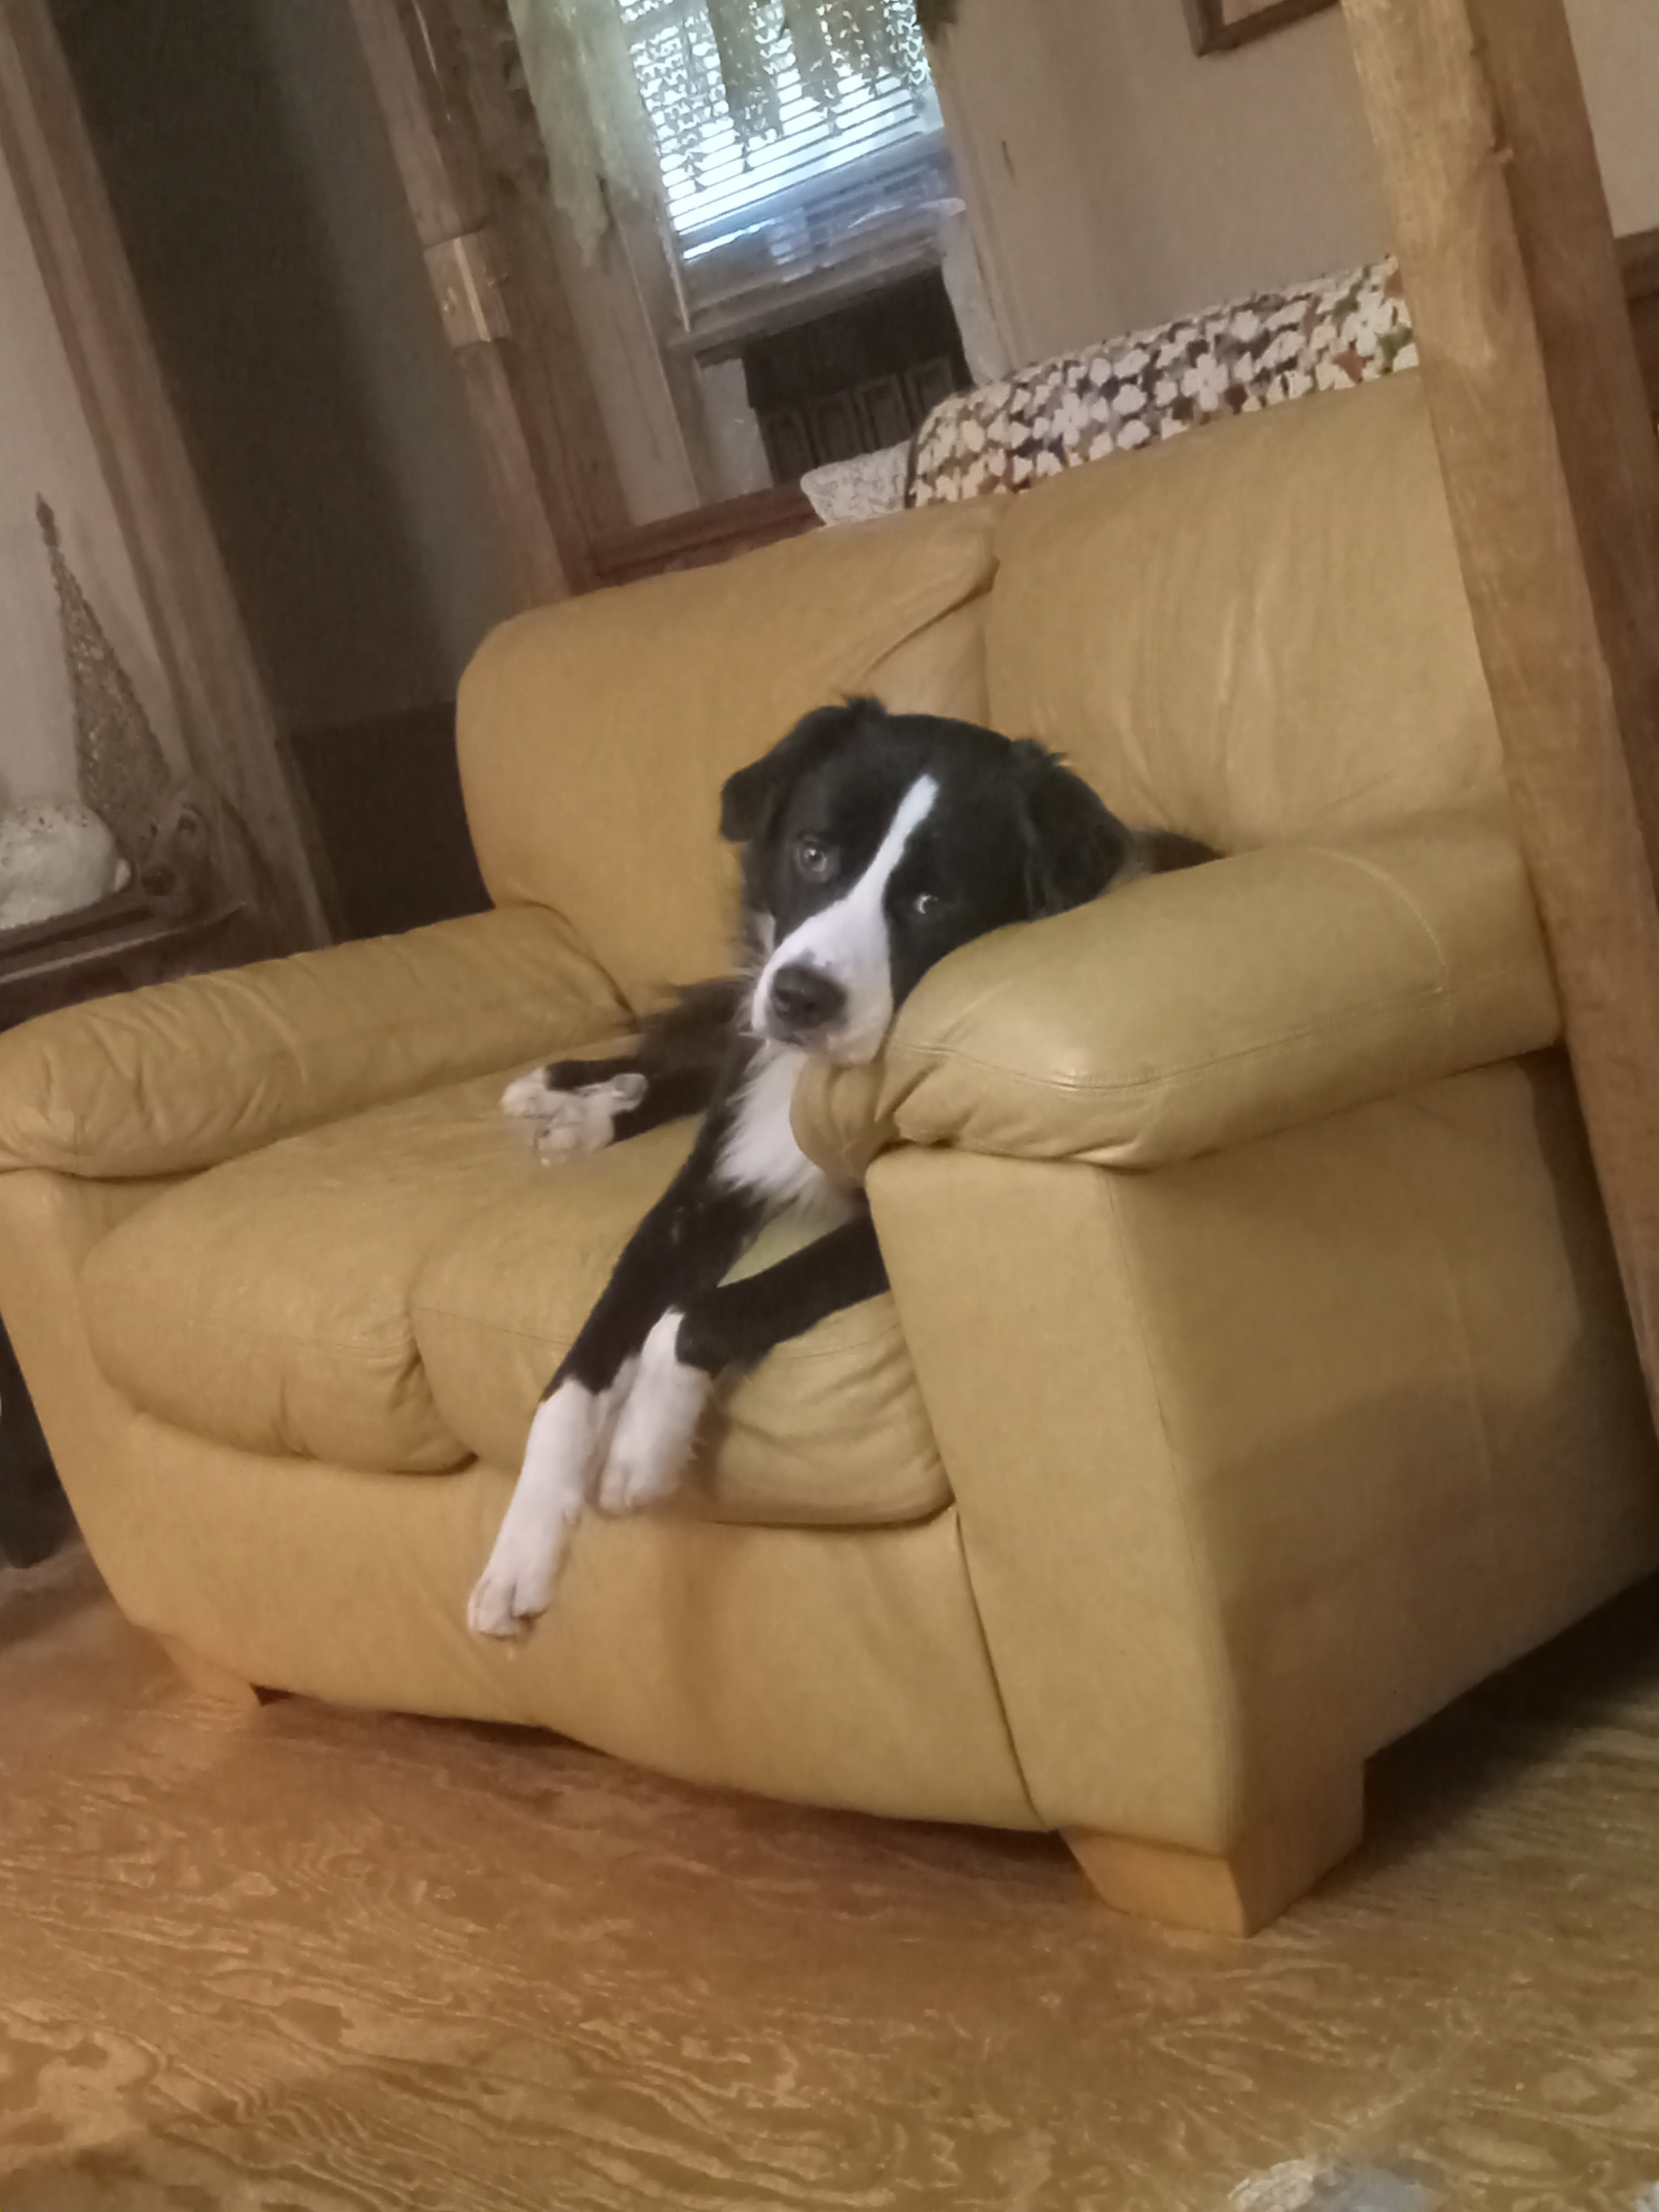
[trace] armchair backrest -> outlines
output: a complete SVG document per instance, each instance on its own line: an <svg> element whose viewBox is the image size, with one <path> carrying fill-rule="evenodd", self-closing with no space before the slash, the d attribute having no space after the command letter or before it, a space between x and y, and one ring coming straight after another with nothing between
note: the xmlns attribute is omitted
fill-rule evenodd
<svg viewBox="0 0 1659 2212"><path fill-rule="evenodd" d="M1443 808L1504 809L1501 750L1464 592L1420 378L1407 374L1356 390L1312 398L1077 471L1000 507L997 574L985 617L990 721L1011 734L1034 734L1067 753L1121 815L1152 825L1175 826L1231 851L1352 832Z"/></svg>
<svg viewBox="0 0 1659 2212"><path fill-rule="evenodd" d="M720 972L729 958L736 866L718 842L719 790L726 775L766 751L804 713L847 693L872 689L894 704L984 719L981 604L992 574L995 501L809 534L720 566L672 574L532 611L505 624L486 641L462 682L459 720L460 763L469 820L484 879L497 903L541 903L559 910L632 1004L671 983Z"/></svg>
<svg viewBox="0 0 1659 2212"><path fill-rule="evenodd" d="M734 915L735 862L716 837L720 785L815 705L869 689L894 706L986 720L1012 736L1036 735L1067 755L1126 819L1185 830L1230 851L1348 834L1450 808L1505 814L1501 751L1458 566L1420 380L1407 374L1358 390L1320 396L1072 472L1016 500L992 498L812 533L726 563L598 593L517 617L487 639L462 684L459 738L468 813L484 878L495 901L556 908L631 1003L725 965Z"/></svg>

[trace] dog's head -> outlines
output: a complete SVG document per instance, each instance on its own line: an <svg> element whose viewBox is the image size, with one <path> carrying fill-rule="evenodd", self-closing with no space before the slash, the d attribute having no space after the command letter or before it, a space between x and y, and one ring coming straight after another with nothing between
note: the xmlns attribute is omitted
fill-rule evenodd
<svg viewBox="0 0 1659 2212"><path fill-rule="evenodd" d="M977 726L927 716L889 714L875 700L860 699L810 714L763 758L730 778L722 793L722 835L744 845L744 916L761 966L750 1010L756 1033L849 1064L869 1060L879 1048L896 1008L928 969L951 951L997 927L1057 914L1094 898L1137 860L1137 841L1084 783L1037 743L1010 740Z"/></svg>

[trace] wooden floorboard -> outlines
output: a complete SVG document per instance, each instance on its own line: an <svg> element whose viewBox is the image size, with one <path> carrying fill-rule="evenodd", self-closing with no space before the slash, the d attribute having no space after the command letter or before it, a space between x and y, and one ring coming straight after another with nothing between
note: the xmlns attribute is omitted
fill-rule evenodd
<svg viewBox="0 0 1659 2212"><path fill-rule="evenodd" d="M1369 1844L1322 1892L1252 1944L1163 1933L1106 1914L1057 1843L866 1821L682 1789L542 1736L276 1703L251 1721L193 1698L73 1556L0 1583L0 2207L17 2212L633 2212L652 2207L1041 2212L1635 2212L1659 2181L1659 1589L1650 1589L1451 1712L1372 1768Z"/></svg>

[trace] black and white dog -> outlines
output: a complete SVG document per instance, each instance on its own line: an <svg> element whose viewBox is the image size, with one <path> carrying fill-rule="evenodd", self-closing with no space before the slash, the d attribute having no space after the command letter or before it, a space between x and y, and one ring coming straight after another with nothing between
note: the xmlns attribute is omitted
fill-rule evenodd
<svg viewBox="0 0 1659 2212"><path fill-rule="evenodd" d="M810 714L763 759L730 778L722 793L721 835L744 846L740 973L684 992L625 1060L558 1062L509 1086L503 1105L532 1125L544 1154L588 1150L696 1111L705 1118L687 1162L643 1220L539 1403L513 1498L468 1613L475 1632L508 1637L545 1609L570 1528L592 1497L605 1513L625 1513L668 1497L680 1480L713 1382L844 1307L880 1293L887 1279L867 1204L829 1180L797 1147L789 1115L796 1078L808 1054L847 1064L869 1061L881 1047L896 1008L927 970L951 951L1000 926L1065 912L1138 875L1211 857L1186 838L1130 831L1044 747L957 721L887 713L876 701L860 699ZM789 1207L809 1210L823 1231L816 1241L757 1275L729 1285L722 1279L767 1219Z"/></svg>

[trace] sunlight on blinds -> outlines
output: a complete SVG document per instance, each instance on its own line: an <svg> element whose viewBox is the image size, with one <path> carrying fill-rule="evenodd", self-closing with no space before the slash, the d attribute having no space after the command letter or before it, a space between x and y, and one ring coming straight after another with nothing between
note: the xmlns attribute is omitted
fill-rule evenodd
<svg viewBox="0 0 1659 2212"><path fill-rule="evenodd" d="M768 58L776 98L776 132L750 139L747 148L720 94L723 73L707 0L621 0L638 82L657 140L669 217L687 264L762 225L797 224L821 205L844 229L883 206L945 191L939 112L930 86L884 69L864 74L835 63L834 104L805 87L789 40L780 36Z"/></svg>

